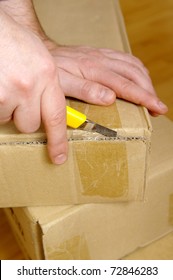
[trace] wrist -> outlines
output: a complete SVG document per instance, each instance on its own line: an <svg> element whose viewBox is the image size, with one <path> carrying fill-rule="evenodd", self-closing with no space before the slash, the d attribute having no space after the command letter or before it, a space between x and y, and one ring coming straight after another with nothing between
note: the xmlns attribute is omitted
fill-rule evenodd
<svg viewBox="0 0 173 280"><path fill-rule="evenodd" d="M56 47L60 47L60 44L59 44L50 38L46 35L44 38L41 38L44 44L49 51L52 52L58 48Z"/></svg>
<svg viewBox="0 0 173 280"><path fill-rule="evenodd" d="M38 18L36 13L34 7L32 0L24 0L26 1L20 0L0 0L0 10L9 16L19 24L26 28L27 28L31 31L42 40L48 50L53 52L53 50L57 48L60 45L48 37L41 25Z"/></svg>
<svg viewBox="0 0 173 280"><path fill-rule="evenodd" d="M0 10L2 10L4 12L19 24L26 28L27 28L33 32L42 39L46 38L46 35L39 21L36 13L34 7L32 0L24 0L26 1L20 0L0 0Z"/></svg>

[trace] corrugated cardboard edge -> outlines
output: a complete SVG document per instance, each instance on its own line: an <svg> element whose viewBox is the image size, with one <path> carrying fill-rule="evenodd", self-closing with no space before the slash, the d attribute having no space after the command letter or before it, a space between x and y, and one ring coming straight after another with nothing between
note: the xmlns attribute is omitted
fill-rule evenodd
<svg viewBox="0 0 173 280"><path fill-rule="evenodd" d="M69 224L70 223L66 222L66 229L63 227L60 228L59 223L65 219L70 219L71 216L78 214L81 210L84 211L91 206L87 205L78 205L74 206L70 205L62 207L48 207L42 208L41 213L39 208L14 208L12 209L14 213L16 212L15 216L10 209L5 209L5 212L7 212L8 216L12 216L10 219L14 232L20 246L24 245L23 246L23 250L27 259L78 259L80 255L83 259L91 259L90 252L87 239L85 235L85 231L79 229L79 233L74 235L70 238L64 241L59 243L57 241L57 247L53 246L52 249L47 242L50 239L47 237L52 236L52 229L56 239L56 232L54 228L57 222L57 227L58 231L69 230ZM167 204L167 214L164 216L168 223L172 226L173 218L173 201L172 184L171 187L171 192L168 197ZM152 238L149 242L142 242L141 245L128 252L128 254L134 252L134 250L145 247L152 242L157 240L161 238L173 230L168 227L167 231L163 232L157 237ZM26 224L25 219L29 219L29 226L26 227L27 223ZM172 172L168 169L168 173L172 176ZM45 218L44 210L46 214L48 208L48 214ZM24 238L26 231L28 237ZM28 246L28 242L34 247ZM23 216L23 219L20 219L21 215ZM162 175L163 178L164 171L163 170ZM160 184L163 186L163 183ZM34 258L32 257L34 254Z"/></svg>
<svg viewBox="0 0 173 280"><path fill-rule="evenodd" d="M6 134L4 137L4 142L1 134L1 136L2 142L1 140L0 145L40 145L38 144L44 145L47 143L46 136L45 132L40 131L39 133L25 134L21 134L17 135L17 139L15 134L11 135L10 136L10 141L6 142L6 138L5 140ZM123 47L125 52L131 53L131 50L126 30L125 24L120 5L119 0L112 0L112 1L114 8L114 12L116 15L117 22L119 23L119 30ZM141 112L145 117L148 128L151 132L151 123L147 109L143 107L139 108ZM73 142L73 139L69 139L72 140Z"/></svg>
<svg viewBox="0 0 173 280"><path fill-rule="evenodd" d="M119 21L119 31L121 35L121 40L122 40L124 44L124 48L125 50L128 49L128 50L130 49L126 33L124 23L121 12L118 5L119 5L118 1L115 1L111 0L112 2L110 3L114 3L115 7L114 11L113 11L117 17L117 21ZM33 145L37 144L37 145L41 144L43 146L45 144L44 141L41 143L39 143L39 139L38 141L32 142L31 141L27 142L26 143L28 145ZM138 109L140 111L142 116L144 116L144 112L142 107ZM142 195L139 194L140 199L142 199L144 194L144 192L142 189ZM20 145L20 144L24 145L25 143L23 142L21 143L17 142L16 145ZM145 169L145 171L147 167L149 165L145 163ZM145 179L146 175L146 171L145 174L143 176ZM128 199L125 196L124 200ZM144 187L145 189L145 185L144 183ZM122 196L121 199L123 200ZM20 205L22 206L24 206L25 205ZM140 139L141 141L143 140L141 139ZM15 205L18 206L20 206L19 205ZM143 120L144 122L144 117ZM145 154L147 153L146 151ZM147 157L146 159L148 160ZM138 200L138 195L137 198ZM146 128L146 125L145 126ZM145 135L145 132L144 133Z"/></svg>
<svg viewBox="0 0 173 280"><path fill-rule="evenodd" d="M90 259L90 252L89 247L87 244L88 240L85 237L85 231L81 232L77 235L72 235L72 237L67 239L63 242L59 243L55 251L53 246L52 248L48 245L52 230L55 230L54 226L56 222L55 223L51 220L50 224L40 219L40 224L44 233L45 237L43 242L44 246L45 255L46 259L52 259L55 257L59 257L63 259L66 257L69 259L69 256L74 256L74 260L77 253L79 256L79 251L84 248L83 256L87 256L88 253L88 259ZM140 248L146 247L153 242L156 241L170 233L173 232L172 222L173 216L173 198L171 181L169 180L170 184L169 189L171 189L171 193L167 194L164 200L166 203L166 212L161 218L165 220L163 229L158 231L154 230L156 234L149 234L149 238L145 236L143 241L142 238L139 244L126 254L129 254ZM84 211L91 206L87 205L81 205L73 207L69 211L69 209L62 213L64 220L74 215L79 214L80 211ZM159 209L158 201L158 197L157 200L153 202L153 207ZM153 217L150 225L154 229L155 225ZM164 181L164 170L160 175ZM167 174L169 174L172 178L172 173L169 169ZM138 227L140 227L140 220L138 220ZM70 223L66 222L66 227L68 227ZM163 187L163 182L159 185ZM61 216L60 223L60 228L62 216ZM155 212L155 219L157 216ZM74 251L76 247L77 252ZM157 190L154 191L153 196L154 194ZM148 234L146 230L146 235ZM49 239L47 237L48 234ZM164 194L164 187L163 192ZM142 219L141 222L142 224Z"/></svg>
<svg viewBox="0 0 173 280"><path fill-rule="evenodd" d="M69 216L74 214L81 206L81 205L76 206L70 205L66 205L68 206L59 207L59 211L54 213L49 214L46 220L42 221L37 215L37 219L35 213L36 212L32 212L32 207L30 208L26 208L25 207L24 212L26 216L29 220L31 224L31 231L34 223L34 238L30 237L34 240L33 245L34 246L33 250L35 250L36 254L36 259L47 259L47 258L46 254L48 249L47 246L46 238L45 237L49 230L55 225L57 220L59 221L60 220L65 218L63 217L69 217ZM52 259L66 260L71 258L68 256L74 256L74 255L78 257L80 253L84 255L84 259L90 258L89 257L89 253L86 241L84 236L79 235L66 242L66 244L61 244L62 246L62 249L60 245L59 251L59 255L57 250L57 253L52 253ZM64 246L65 249L63 249Z"/></svg>
<svg viewBox="0 0 173 280"><path fill-rule="evenodd" d="M26 259L37 259L41 260L45 259L43 250L42 235L42 230L38 220L31 215L27 208L3 208L4 212L7 218L12 229L13 233L20 248L21 248L24 255ZM32 248L33 249L28 248L29 244L31 244ZM30 225L26 226L26 221Z"/></svg>
<svg viewBox="0 0 173 280"><path fill-rule="evenodd" d="M159 133L161 130L158 128L162 128L162 133L154 136L155 142L160 134L162 140L161 142L168 138L171 145L167 145L168 149L163 145L162 147L162 151L161 155L164 157L160 160L159 169L157 168L152 169L152 176L150 177L152 180L156 177L160 170L161 174L162 174L164 178L168 178L168 174L171 174L172 179L172 164L173 160L169 152L170 149L172 151L172 133L167 134L167 132L172 132L172 127L173 123L165 117L161 117L161 122L156 119L153 120L157 123L158 122L157 126L153 122L153 126ZM47 212L47 207L41 207L41 213L39 207L34 207L32 208L21 208L21 211L29 211L28 216L34 223L38 227L38 231L40 231L41 237L41 241L39 238L40 246L43 246L44 241L47 234L49 230L49 228L53 226L57 216L56 211L57 207L50 208L56 210L51 211L51 216L49 211L49 215L46 216L43 211ZM172 180L169 180L170 186L170 192L166 199L166 204L168 205L166 215L164 213L164 217L171 227L173 224L173 205ZM73 206L72 212L74 213L79 210L79 207L83 208L84 207L90 207L88 206L79 205L77 206ZM155 145L155 152L157 156L157 159L161 157L158 154L157 149L160 147ZM164 182L162 182L163 189L163 193L165 193ZM81 239L85 241L85 237L83 234ZM164 236L163 232L161 232L160 237ZM166 233L166 235L170 231L169 227ZM70 210L66 210L66 217L68 212ZM75 237L72 241L78 240ZM158 240L152 238L152 241ZM153 161L156 162L155 156ZM168 173L165 173L166 169ZM159 196L159 192L155 192L158 194ZM60 213L64 214L64 211ZM145 242L146 246L148 244ZM152 165L155 167L155 164ZM159 213L158 215L157 217L159 217ZM80 236L80 232L79 234L78 236ZM159 181L160 183L160 178Z"/></svg>
<svg viewBox="0 0 173 280"><path fill-rule="evenodd" d="M44 251L44 237L48 231L57 219L65 218L62 214L69 216L69 213L73 214L72 213L77 210L78 207L81 207L81 205L77 206L67 205L69 206L59 206L59 211L54 213L50 211L49 215L46 218L48 219L42 222L38 215L34 214L36 212L31 210L36 208L28 207L4 208L3 210L8 220L18 244L22 251L26 259L38 260L42 260L46 259ZM75 211L71 211L72 208ZM50 207L45 207L46 209Z"/></svg>

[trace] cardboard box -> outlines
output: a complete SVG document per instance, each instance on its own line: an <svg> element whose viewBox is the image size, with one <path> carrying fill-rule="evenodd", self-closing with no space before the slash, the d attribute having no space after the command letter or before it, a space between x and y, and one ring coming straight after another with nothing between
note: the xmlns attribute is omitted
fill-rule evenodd
<svg viewBox="0 0 173 280"><path fill-rule="evenodd" d="M119 259L132 252L139 247L144 246L161 237L168 233L173 231L173 133L173 123L164 117L153 119L154 134L153 132L151 159L151 165L149 177L149 184L146 193L146 197L144 202L140 201L109 204L90 204L71 206L16 208L7 209L6 213L15 233L20 245L28 258L35 259Z"/></svg>
<svg viewBox="0 0 173 280"><path fill-rule="evenodd" d="M89 105L84 103L70 100L68 104L78 110L87 113L87 118L118 131L118 138L112 140L95 133L90 133L79 130L68 130L69 146L69 159L63 166L56 166L51 163L48 157L46 147L46 137L43 130L28 135L19 133L12 123L2 126L0 130L0 207L33 206L37 206L101 202L109 202L135 200L143 199L146 182L151 131L151 126L147 111L142 107L120 100L113 105L108 107ZM130 51L120 9L117 1L109 0L92 0L50 1L34 1L38 14L47 33L62 44L88 44L97 47L107 47L119 50Z"/></svg>
<svg viewBox="0 0 173 280"><path fill-rule="evenodd" d="M173 231L165 236L159 239L144 247L142 247L138 249L132 253L124 257L123 259L128 260L173 260Z"/></svg>

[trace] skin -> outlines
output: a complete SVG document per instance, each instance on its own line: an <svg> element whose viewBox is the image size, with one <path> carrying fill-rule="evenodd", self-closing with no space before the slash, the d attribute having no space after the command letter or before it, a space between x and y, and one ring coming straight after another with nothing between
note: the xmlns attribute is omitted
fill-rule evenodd
<svg viewBox="0 0 173 280"><path fill-rule="evenodd" d="M0 55L1 69L3 69L0 74L0 124L6 123L12 119L19 131L26 133L34 132L39 128L41 121L44 124L48 140L48 150L50 158L53 163L60 164L64 163L67 159L68 149L66 133L66 120L65 95L79 99L89 103L101 105L110 105L118 98L124 99L134 103L145 106L153 116L167 113L167 106L159 100L153 87L148 71L139 59L130 54L108 49L98 49L87 46L60 46L49 38L44 32L38 20L31 0L5 0L0 2Z"/></svg>

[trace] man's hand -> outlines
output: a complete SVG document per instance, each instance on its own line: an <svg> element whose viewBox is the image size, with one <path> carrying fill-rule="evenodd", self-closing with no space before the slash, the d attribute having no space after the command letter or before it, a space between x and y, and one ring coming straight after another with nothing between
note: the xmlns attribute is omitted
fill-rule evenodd
<svg viewBox="0 0 173 280"><path fill-rule="evenodd" d="M4 12L0 11L0 61L1 65L0 80L0 124L6 123L12 119L19 131L26 133L32 133L38 129L42 120L44 124L48 139L48 148L50 157L54 163L60 164L65 161L67 154L66 120L66 115L65 98L58 81L58 75L56 67L52 57L40 39L33 33L29 31L29 29L22 26L15 21Z"/></svg>
<svg viewBox="0 0 173 280"><path fill-rule="evenodd" d="M1 64L0 83L0 124L13 119L16 126L21 132L29 133L36 131L42 120L46 130L48 141L48 149L51 160L55 163L60 164L64 162L67 156L66 121L65 98L64 94L90 103L102 105L108 105L113 103L117 97L145 106L153 116L166 113L168 107L160 101L155 92L150 78L146 69L140 60L129 54L108 49L97 49L83 46L75 47L65 47L57 45L47 37L38 20L33 5L32 0L7 0L5 1L0 1L0 60Z"/></svg>
<svg viewBox="0 0 173 280"><path fill-rule="evenodd" d="M59 71L60 80L63 90L67 96L75 97L84 101L96 104L107 105L115 101L116 97L124 99L134 103L145 106L154 117L160 114L165 114L167 111L167 106L160 101L157 96L154 89L150 78L146 69L139 59L129 54L107 49L96 49L88 47L63 47L59 46L47 37L39 22L31 0L8 0L0 2L0 7L12 17L15 21L31 30L41 38L52 55Z"/></svg>
<svg viewBox="0 0 173 280"><path fill-rule="evenodd" d="M61 47L49 42L48 47L54 59L58 70L61 86L66 95L80 99L90 103L102 105L108 105L114 102L116 97L127 100L131 102L145 106L150 112L154 116L159 114L163 114L167 112L167 106L162 103L157 97L147 70L139 59L129 54L109 49L98 49L84 46L72 47Z"/></svg>

